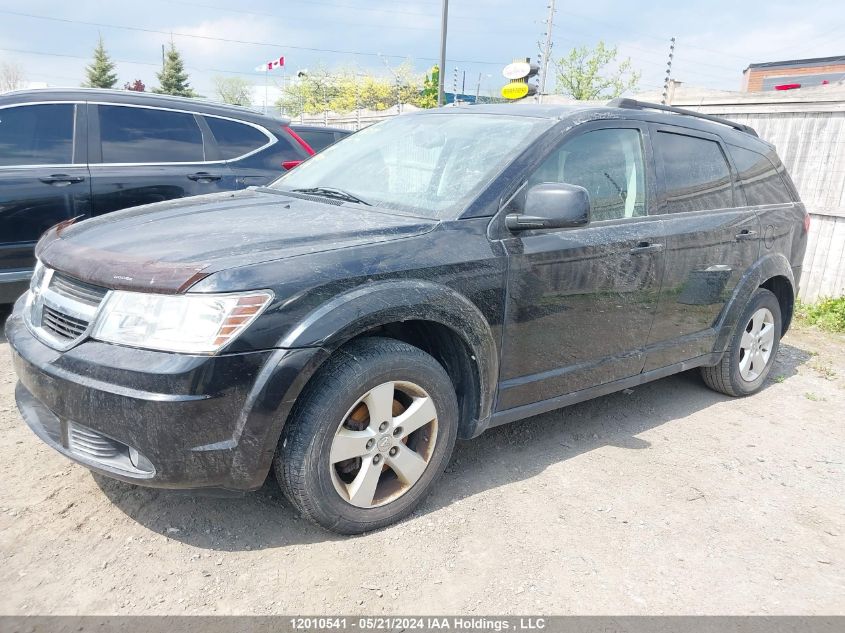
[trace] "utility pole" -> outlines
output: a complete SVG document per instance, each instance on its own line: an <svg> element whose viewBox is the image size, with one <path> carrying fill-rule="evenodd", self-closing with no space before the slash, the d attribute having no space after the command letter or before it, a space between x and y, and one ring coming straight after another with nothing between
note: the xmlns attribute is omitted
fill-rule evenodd
<svg viewBox="0 0 845 633"><path fill-rule="evenodd" d="M542 102L542 98L546 91L546 86L548 70L553 42L553 25L555 10L555 0L549 0L549 10L546 22L546 37L542 55L542 61L538 101Z"/></svg>
<svg viewBox="0 0 845 633"><path fill-rule="evenodd" d="M439 75L438 88L438 97L437 101L439 107L444 105L444 75L446 67L446 43L447 33L448 11L448 0L442 0L442 7L441 32L440 55Z"/></svg>
<svg viewBox="0 0 845 633"><path fill-rule="evenodd" d="M664 82L664 86L661 104L666 106L669 99L669 90L671 75L671 69L675 46L675 37L672 37L670 41L670 46L666 72L666 76Z"/></svg>

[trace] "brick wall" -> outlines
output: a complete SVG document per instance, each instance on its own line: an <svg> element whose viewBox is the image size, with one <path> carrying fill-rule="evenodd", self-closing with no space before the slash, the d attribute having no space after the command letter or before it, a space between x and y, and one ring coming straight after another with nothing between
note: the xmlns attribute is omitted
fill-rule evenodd
<svg viewBox="0 0 845 633"><path fill-rule="evenodd" d="M743 83L743 89L750 92L763 91L763 82L765 78L772 77L796 78L805 75L811 75L831 73L845 73L845 64L840 63L830 65L820 66L784 68L753 68L744 72ZM792 83L791 81L785 83Z"/></svg>

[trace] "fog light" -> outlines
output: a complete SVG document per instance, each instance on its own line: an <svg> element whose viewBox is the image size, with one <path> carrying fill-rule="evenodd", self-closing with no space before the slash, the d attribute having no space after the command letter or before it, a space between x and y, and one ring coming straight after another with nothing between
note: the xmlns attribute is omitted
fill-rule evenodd
<svg viewBox="0 0 845 633"><path fill-rule="evenodd" d="M152 464L145 456L141 454L134 447L128 447L129 458L133 466L140 470L148 472L154 472L154 468Z"/></svg>

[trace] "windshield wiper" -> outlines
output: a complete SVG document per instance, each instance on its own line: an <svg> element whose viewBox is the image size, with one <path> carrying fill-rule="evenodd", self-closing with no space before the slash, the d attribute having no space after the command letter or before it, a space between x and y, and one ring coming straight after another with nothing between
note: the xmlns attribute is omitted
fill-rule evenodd
<svg viewBox="0 0 845 633"><path fill-rule="evenodd" d="M372 206L371 204L352 194L344 190L332 187L312 187L308 188L301 188L291 189L291 191L297 192L314 194L330 198L342 200L355 203L363 204L367 206Z"/></svg>

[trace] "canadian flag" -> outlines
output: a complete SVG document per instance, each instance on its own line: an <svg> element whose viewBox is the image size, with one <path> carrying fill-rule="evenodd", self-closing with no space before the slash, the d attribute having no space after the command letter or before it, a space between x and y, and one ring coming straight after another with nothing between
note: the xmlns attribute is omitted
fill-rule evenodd
<svg viewBox="0 0 845 633"><path fill-rule="evenodd" d="M283 67L285 64L285 60L284 56L271 60L255 68L256 72L272 71L277 68Z"/></svg>

